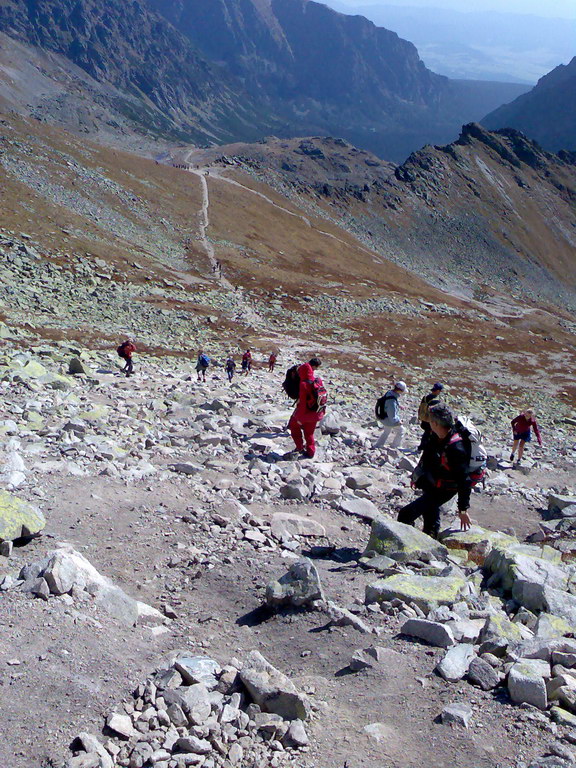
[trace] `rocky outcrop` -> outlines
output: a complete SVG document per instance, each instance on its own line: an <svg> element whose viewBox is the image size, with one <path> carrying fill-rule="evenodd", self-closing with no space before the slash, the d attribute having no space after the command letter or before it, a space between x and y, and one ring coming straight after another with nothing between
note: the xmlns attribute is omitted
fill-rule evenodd
<svg viewBox="0 0 576 768"><path fill-rule="evenodd" d="M484 117L481 122L489 129L513 128L524 133L547 150L555 152L562 150L576 150L576 137L574 131L574 126L576 119L576 56L567 65L561 64L539 80L535 87L527 93L520 96L509 104L505 104Z"/></svg>

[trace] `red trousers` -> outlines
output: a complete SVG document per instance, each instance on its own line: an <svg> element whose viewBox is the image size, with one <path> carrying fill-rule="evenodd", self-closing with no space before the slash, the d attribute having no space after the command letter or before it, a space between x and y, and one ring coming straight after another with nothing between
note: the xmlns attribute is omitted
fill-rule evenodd
<svg viewBox="0 0 576 768"><path fill-rule="evenodd" d="M296 450L300 451L304 450L304 445L310 458L314 456L316 447L314 437L314 432L318 423L321 419L322 415L315 412L311 412L299 413L295 411L290 419L288 426L289 426L290 432L295 444Z"/></svg>

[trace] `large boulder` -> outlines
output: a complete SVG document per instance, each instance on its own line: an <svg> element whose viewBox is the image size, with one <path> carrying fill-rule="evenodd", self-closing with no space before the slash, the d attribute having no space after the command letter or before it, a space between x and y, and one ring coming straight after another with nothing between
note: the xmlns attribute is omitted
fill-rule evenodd
<svg viewBox="0 0 576 768"><path fill-rule="evenodd" d="M372 522L370 537L364 555L371 552L389 557L400 562L411 560L422 560L427 562L432 559L445 558L448 553L446 547L414 527L380 516Z"/></svg>
<svg viewBox="0 0 576 768"><path fill-rule="evenodd" d="M394 575L381 579L366 586L365 595L365 604L378 603L392 600L397 598L406 603L414 603L427 612L442 605L450 606L459 600L466 588L465 578L458 576L439 577L433 576L426 576L406 573Z"/></svg>
<svg viewBox="0 0 576 768"><path fill-rule="evenodd" d="M547 709L547 696L546 681L550 676L550 665L540 660L533 660L521 659L511 667L508 678L508 690L513 703L527 703L542 710Z"/></svg>
<svg viewBox="0 0 576 768"><path fill-rule="evenodd" d="M571 496L555 494L552 493L548 495L548 504L546 513L543 514L544 518L548 520L576 516L576 496Z"/></svg>
<svg viewBox="0 0 576 768"><path fill-rule="evenodd" d="M463 550L467 552L470 559L479 565L483 565L486 557L495 546L502 550L519 542L513 537L498 531L490 531L477 526L473 526L467 531L457 531L452 529L448 529L441 532L439 538L442 543L449 549L454 550Z"/></svg>
<svg viewBox="0 0 576 768"><path fill-rule="evenodd" d="M270 606L289 604L299 607L304 606L318 600L324 599L317 569L309 559L303 558L291 564L287 573L280 578L269 583L266 590L266 604Z"/></svg>
<svg viewBox="0 0 576 768"><path fill-rule="evenodd" d="M257 651L252 651L247 655L239 675L242 682L255 703L259 705L262 711L277 714L286 720L304 720L308 719L310 711L309 703L304 695L300 693L290 679L274 667Z"/></svg>
<svg viewBox="0 0 576 768"><path fill-rule="evenodd" d="M479 637L480 646L479 653L487 653L497 656L503 656L509 645L522 642L524 638L519 625L511 622L504 614L495 614L488 617Z"/></svg>
<svg viewBox="0 0 576 768"><path fill-rule="evenodd" d="M46 526L46 521L41 511L36 507L4 490L0 490L0 541L9 541L38 534Z"/></svg>
<svg viewBox="0 0 576 768"><path fill-rule="evenodd" d="M542 549L534 546L522 545L516 545L505 549L496 547L487 555L484 565L485 570L494 575L490 583L501 585L504 590L511 592L518 581L530 584L542 585L546 584L561 590L567 589L570 581L571 572L562 565L541 557Z"/></svg>

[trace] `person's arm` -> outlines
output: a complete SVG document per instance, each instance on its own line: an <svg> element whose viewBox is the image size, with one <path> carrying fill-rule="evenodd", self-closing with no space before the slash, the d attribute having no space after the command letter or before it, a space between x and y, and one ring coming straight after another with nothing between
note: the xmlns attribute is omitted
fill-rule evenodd
<svg viewBox="0 0 576 768"><path fill-rule="evenodd" d="M537 438L539 445L542 446L542 441L540 431L537 423L535 419L532 422L532 426L534 430L534 432Z"/></svg>
<svg viewBox="0 0 576 768"><path fill-rule="evenodd" d="M386 401L385 405L386 415L392 422L391 426L395 426L400 424L398 399L395 397L389 397Z"/></svg>
<svg viewBox="0 0 576 768"><path fill-rule="evenodd" d="M449 445L446 451L449 466L458 490L458 510L461 514L470 508L471 481L468 472L469 458L462 441Z"/></svg>
<svg viewBox="0 0 576 768"><path fill-rule="evenodd" d="M511 424L514 431L516 428L516 426L519 421L521 417L522 416L516 416L511 422Z"/></svg>

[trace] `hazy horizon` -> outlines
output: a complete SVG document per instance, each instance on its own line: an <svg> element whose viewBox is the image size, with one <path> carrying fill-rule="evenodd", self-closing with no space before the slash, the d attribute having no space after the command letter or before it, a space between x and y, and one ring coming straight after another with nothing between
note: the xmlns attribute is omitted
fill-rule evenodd
<svg viewBox="0 0 576 768"><path fill-rule="evenodd" d="M364 6L393 5L404 7L417 7L440 8L463 12L487 11L497 13L511 13L523 15L533 15L551 18L557 18L576 19L576 2L572 0L553 0L552 4L549 0L396 0L340 0L341 3L352 7Z"/></svg>

